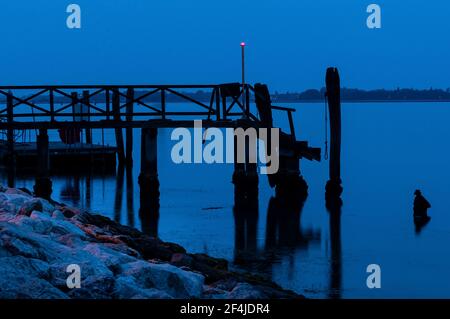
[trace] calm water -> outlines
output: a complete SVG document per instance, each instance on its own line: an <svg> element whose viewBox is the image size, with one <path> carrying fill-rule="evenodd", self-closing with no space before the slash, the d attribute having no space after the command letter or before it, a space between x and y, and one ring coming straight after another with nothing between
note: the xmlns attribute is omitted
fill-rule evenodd
<svg viewBox="0 0 450 319"><path fill-rule="evenodd" d="M257 208L242 217L239 207L234 209L232 165L174 165L170 159L170 148L175 143L170 140L170 130L160 130L158 138L159 146L159 174L161 190L159 220L144 212L139 216L139 189L137 183L139 171L139 131L135 129L134 170L128 174L113 176L61 176L53 178L55 199L100 213L149 233L156 233L164 240L179 243L191 252L205 253L230 260L234 267L258 272L272 279L284 287L314 298L340 297L345 298L387 297L450 298L450 152L448 147L450 110L448 103L414 103L396 104L384 103L380 104L343 104L343 131L342 176L344 189L341 221L331 220L324 203L324 189L328 172L328 161L314 162L302 161L302 170L310 188L308 198L300 212L280 212L268 206L273 192L264 176L260 177L259 202ZM296 116L297 136L309 141L310 145L322 147L324 142L324 107L320 104L298 104ZM420 233L416 233L412 218L413 191L420 187L433 206L430 212L432 220ZM382 289L371 290L366 287L366 266L374 263L380 265L382 270ZM15 186L32 188L34 179L18 176ZM105 131L106 143L114 144L113 132ZM287 122L280 117L278 125L285 127ZM100 141L100 132L95 137ZM279 225L278 234L274 225Z"/></svg>

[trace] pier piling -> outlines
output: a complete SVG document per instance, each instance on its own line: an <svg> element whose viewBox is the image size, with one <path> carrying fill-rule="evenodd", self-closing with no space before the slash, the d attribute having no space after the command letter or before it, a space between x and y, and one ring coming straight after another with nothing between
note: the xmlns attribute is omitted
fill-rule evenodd
<svg viewBox="0 0 450 319"><path fill-rule="evenodd" d="M40 129L37 138L37 156L38 154L37 163L37 170L36 179L34 187L34 193L36 197L40 197L45 199L50 200L51 195L52 191L52 183L50 179L49 160L49 139L48 134L46 129Z"/></svg>
<svg viewBox="0 0 450 319"><path fill-rule="evenodd" d="M90 98L89 91L85 90L82 95L82 105L81 109L83 113L87 112L87 114L83 114L83 116L82 117L88 121L90 121L90 107L88 106L90 102ZM87 128L85 129L86 139L86 143L88 144L92 144L92 130L91 128Z"/></svg>
<svg viewBox="0 0 450 319"><path fill-rule="evenodd" d="M330 125L330 151L329 174L329 180L326 185L326 200L339 200L343 190L342 186L340 165L341 145L341 111L340 88L340 79L338 71L336 68L328 68L326 74L326 91L328 102Z"/></svg>
<svg viewBox="0 0 450 319"><path fill-rule="evenodd" d="M126 131L126 165L131 167L133 164L133 160L132 156L133 150L133 128L127 126ZM126 98L127 96L126 103L126 121L130 123L133 119L132 113L133 113L134 88L128 88L127 91Z"/></svg>
<svg viewBox="0 0 450 319"><path fill-rule="evenodd" d="M117 149L119 165L123 165L125 162L124 144L122 128L115 128L115 133ZM121 121L120 110L120 95L117 89L113 90L112 104L114 117L114 121L120 122Z"/></svg>
<svg viewBox="0 0 450 319"><path fill-rule="evenodd" d="M257 163L252 163L250 156L251 148L250 143L254 142L250 137L246 136L244 143L239 143L237 138L235 135L234 140L234 169L232 181L235 186L235 191L243 193L239 196L250 197L254 197L254 194L258 194L258 188L259 178L257 172ZM244 162L239 164L239 158L238 154L244 154Z"/></svg>
<svg viewBox="0 0 450 319"><path fill-rule="evenodd" d="M152 206L159 206L159 182L157 168L157 128L142 128L141 133L141 171L139 177L141 207L143 206L147 207Z"/></svg>
<svg viewBox="0 0 450 319"><path fill-rule="evenodd" d="M76 92L71 92L71 97L73 120L74 122L77 121L77 117L76 115L78 112L77 107L78 109L78 93Z"/></svg>
<svg viewBox="0 0 450 319"><path fill-rule="evenodd" d="M7 163L9 167L14 168L15 164L14 147L14 130L11 126L13 123L13 106L14 108L13 101L13 96L10 91L7 96L7 121L10 126L8 127L7 132L8 157L8 163Z"/></svg>

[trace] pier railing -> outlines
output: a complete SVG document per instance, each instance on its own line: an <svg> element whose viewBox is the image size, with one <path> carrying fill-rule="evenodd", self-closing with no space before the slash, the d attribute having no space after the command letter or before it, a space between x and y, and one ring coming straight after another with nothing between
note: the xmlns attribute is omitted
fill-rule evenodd
<svg viewBox="0 0 450 319"><path fill-rule="evenodd" d="M255 92L251 85L236 83L215 85L120 85L36 86L0 86L0 129L17 129L60 128L70 126L90 128L144 127L149 120L158 120L158 127L175 127L183 125L194 117L209 122L214 122L218 126L226 126L229 120L240 118L248 119L256 124L259 120L257 112L252 111L250 106ZM189 104L188 109L180 110L174 102L181 102ZM290 114L295 110L275 107L273 109L282 109Z"/></svg>

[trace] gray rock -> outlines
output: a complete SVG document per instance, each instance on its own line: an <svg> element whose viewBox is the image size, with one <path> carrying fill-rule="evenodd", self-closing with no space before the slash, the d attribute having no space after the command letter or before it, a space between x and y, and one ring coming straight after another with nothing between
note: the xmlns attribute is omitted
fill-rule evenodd
<svg viewBox="0 0 450 319"><path fill-rule="evenodd" d="M233 289L231 292L227 294L227 299L266 299L269 297L268 296L254 286L251 285L247 283L238 283Z"/></svg>
<svg viewBox="0 0 450 319"><path fill-rule="evenodd" d="M31 244L25 240L4 233L0 233L0 242L4 251L9 253L3 255L20 256L39 259L41 256L38 250Z"/></svg>
<svg viewBox="0 0 450 319"><path fill-rule="evenodd" d="M115 280L113 276L90 276L81 282L81 288L75 288L71 289L68 293L69 297L75 299L111 299L113 290L115 285Z"/></svg>
<svg viewBox="0 0 450 319"><path fill-rule="evenodd" d="M32 199L23 203L19 210L17 214L19 215L30 216L33 211L43 212L43 206L42 202L38 199Z"/></svg>
<svg viewBox="0 0 450 319"><path fill-rule="evenodd" d="M137 259L110 248L106 247L104 244L95 243L87 244L83 250L89 253L93 256L97 258L113 271L120 268L120 265L137 261Z"/></svg>
<svg viewBox="0 0 450 319"><path fill-rule="evenodd" d="M52 218L55 219L60 220L64 220L66 218L64 214L59 210L54 210L52 214Z"/></svg>
<svg viewBox="0 0 450 319"><path fill-rule="evenodd" d="M125 276L119 276L116 280L114 289L113 294L113 298L122 299L172 299L173 297L163 291L154 288L150 288L144 289L139 287L134 278Z"/></svg>
<svg viewBox="0 0 450 319"><path fill-rule="evenodd" d="M55 298L60 299L68 298L64 293L47 282L46 277L48 277L48 265L40 261L20 256L15 256L13 257L0 257L0 269L2 269L2 274L0 277L0 299L7 299L29 298L38 299L51 299Z"/></svg>
<svg viewBox="0 0 450 319"><path fill-rule="evenodd" d="M154 288L165 291L175 298L199 298L203 292L204 276L193 272L188 272L169 264L154 264L140 260L135 262L124 264L121 268L121 274L127 276L132 276L139 285L144 288Z"/></svg>

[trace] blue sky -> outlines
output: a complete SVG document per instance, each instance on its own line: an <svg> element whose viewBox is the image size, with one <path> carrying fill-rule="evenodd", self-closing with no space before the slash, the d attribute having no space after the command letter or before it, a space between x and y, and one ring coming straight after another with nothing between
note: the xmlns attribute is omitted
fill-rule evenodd
<svg viewBox="0 0 450 319"><path fill-rule="evenodd" d="M249 82L265 82L274 90L299 90L322 87L326 66L336 66L340 69L343 85L368 89L375 88L413 87L420 88L439 87L450 88L450 42L447 37L450 30L450 2L445 0L391 0L387 1L333 0L230 0L221 2L210 0L69 0L2 1L0 9L1 48L0 53L1 73L0 84L101 84L220 83L240 80L240 41L247 42L247 77ZM369 30L366 26L366 6L375 2L382 7L382 30ZM71 3L80 4L82 11L82 30L71 30L66 27L66 6Z"/></svg>

